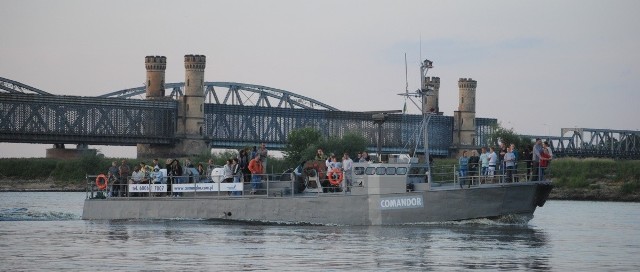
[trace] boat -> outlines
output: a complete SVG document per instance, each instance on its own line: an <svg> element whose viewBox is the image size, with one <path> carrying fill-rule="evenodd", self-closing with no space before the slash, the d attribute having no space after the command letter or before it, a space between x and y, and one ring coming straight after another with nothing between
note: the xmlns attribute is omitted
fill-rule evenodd
<svg viewBox="0 0 640 272"><path fill-rule="evenodd" d="M424 136L424 153L422 161L417 157L384 156L375 161L353 163L353 170L347 173L327 172L324 161L308 161L277 178L265 175L258 191L251 190L249 183L224 183L219 176L222 171L216 171L204 182L197 180L191 183L147 184L128 184L127 197L96 197L92 177L88 177L88 193L84 205L82 218L87 220L114 219L215 219L246 222L335 225L396 225L465 220L484 218L514 218L526 222L532 218L536 208L544 205L554 185L549 181L530 181L524 177L509 183L504 175L467 177L459 177L454 169L432 169L429 158L427 133L419 133ZM431 114L426 112L420 130L425 132ZM421 68L423 76L432 65L427 59ZM375 113L374 120L384 122L384 113ZM104 191L107 187L103 178L95 181ZM417 95L429 95L429 90L418 90ZM443 178L442 172L451 178Z"/></svg>
<svg viewBox="0 0 640 272"><path fill-rule="evenodd" d="M354 163L350 186L345 175L337 187L324 182L322 170L306 176L304 167L300 167L276 180L263 181L261 190L256 194L249 194L249 183L226 183L216 182L173 184L172 192L182 192L181 197L157 196L167 191L167 184L129 184L129 191L147 195L135 197L128 196L124 197L96 198L93 193L85 200L82 218L88 220L111 219L215 219L250 222L297 224L344 225L396 225L465 220L483 218L507 218L515 216L520 221L528 221L533 215L537 207L543 206L553 186L550 181L536 181L504 182L504 178L497 176L493 178L496 183L485 182L479 177L468 186L459 187L459 181L429 181L428 166L419 163L386 161ZM235 191L242 195L229 195Z"/></svg>

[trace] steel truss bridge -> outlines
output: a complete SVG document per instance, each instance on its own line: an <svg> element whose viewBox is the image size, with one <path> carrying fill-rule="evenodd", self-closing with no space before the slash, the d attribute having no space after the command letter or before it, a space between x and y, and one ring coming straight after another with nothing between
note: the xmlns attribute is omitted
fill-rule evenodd
<svg viewBox="0 0 640 272"><path fill-rule="evenodd" d="M527 136L532 139L539 138L547 141L550 145L553 151L554 156L559 157L594 157L624 159L640 159L640 131L600 129L586 128L561 128L561 136Z"/></svg>
<svg viewBox="0 0 640 272"><path fill-rule="evenodd" d="M184 95L184 83L165 83L166 98L162 99L146 100L144 86L112 92L96 97L58 96L12 80L0 78L0 141L22 143L114 145L131 146L138 144L171 144L176 141L177 115L177 99ZM373 123L372 112L352 112L342 111L322 102L284 90L257 85L231 82L205 82L205 137L213 148L236 148L250 146L263 142L273 149L283 149L290 132L296 128L311 127L330 137L341 137L348 133L359 134L369 141L369 150L375 150L377 143L377 125ZM552 141L556 150L553 154L584 155L610 157L614 154L626 154L618 157L638 158L638 131L623 138L613 135L599 137L613 139L615 152L596 147L603 141L593 142L592 137L573 136L571 141L566 139L553 141L552 137L543 136ZM383 126L382 150L386 152L403 152L422 147L422 137L416 133L422 120L422 115L388 114ZM453 138L453 116L432 115L428 126L430 153L440 156L448 156ZM485 143L498 121L490 118L476 118L476 146ZM618 151L617 147L625 147Z"/></svg>

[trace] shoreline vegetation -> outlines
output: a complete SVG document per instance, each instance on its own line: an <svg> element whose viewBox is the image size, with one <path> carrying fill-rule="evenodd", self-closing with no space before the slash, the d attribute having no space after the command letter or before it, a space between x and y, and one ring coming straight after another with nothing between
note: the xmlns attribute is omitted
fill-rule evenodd
<svg viewBox="0 0 640 272"><path fill-rule="evenodd" d="M629 160L560 158L553 160L551 167L551 178L555 186L550 195L549 199L558 200L618 201L631 202L640 202L640 160ZM105 158L99 155L72 160L60 160L39 158L21 159L0 159L0 192L84 192L86 187L85 182L85 173L104 173L113 161L119 161L123 159ZM288 168L284 159L270 158L268 167L271 173L281 173ZM222 165L225 159L233 155L223 153L212 156L216 165ZM441 166L452 165L456 163L456 159L437 159L435 164ZM197 163L201 161L205 166L209 156L204 155L191 160ZM130 166L144 161L150 164L151 160L127 159ZM525 169L523 164L519 169Z"/></svg>

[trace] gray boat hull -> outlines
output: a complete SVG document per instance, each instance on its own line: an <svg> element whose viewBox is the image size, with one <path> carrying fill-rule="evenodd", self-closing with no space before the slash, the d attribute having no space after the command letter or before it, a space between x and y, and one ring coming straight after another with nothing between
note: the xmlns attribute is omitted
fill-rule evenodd
<svg viewBox="0 0 640 272"><path fill-rule="evenodd" d="M130 219L220 219L261 222L301 224L376 225L413 224L483 218L493 218L510 215L520 215L531 218L537 207L543 205L552 187L549 183L539 182L527 182L523 183L501 184L467 189L443 189L383 194L356 194L332 193L306 194L291 196L268 196L264 195L235 197L231 196L206 196L173 198L167 197L150 197L95 199L87 199L84 204L83 219L93 220Z"/></svg>

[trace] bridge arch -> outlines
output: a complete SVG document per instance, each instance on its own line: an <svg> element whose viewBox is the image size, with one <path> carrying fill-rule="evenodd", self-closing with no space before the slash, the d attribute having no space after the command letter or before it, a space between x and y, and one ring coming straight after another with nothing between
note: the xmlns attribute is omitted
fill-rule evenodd
<svg viewBox="0 0 640 272"><path fill-rule="evenodd" d="M4 92L8 93L19 94L30 94L49 95L53 95L47 92L46 92L34 87L6 78L0 77L0 93Z"/></svg>
<svg viewBox="0 0 640 272"><path fill-rule="evenodd" d="M329 105L314 99L285 90L253 84L230 82L205 82L204 85L205 102L211 104L217 104L247 106L254 106L276 108L303 109L311 109L333 111L338 111L338 109ZM146 87L142 86L112 92L98 96L108 98L133 98L137 96L144 96ZM170 97L175 99L184 95L185 82L169 83L165 84L165 93Z"/></svg>

